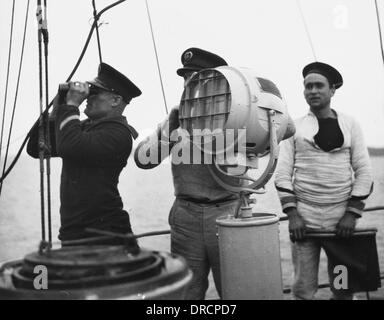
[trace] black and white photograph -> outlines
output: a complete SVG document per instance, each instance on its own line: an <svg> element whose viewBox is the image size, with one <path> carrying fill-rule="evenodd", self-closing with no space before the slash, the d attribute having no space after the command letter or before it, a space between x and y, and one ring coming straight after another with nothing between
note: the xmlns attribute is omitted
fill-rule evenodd
<svg viewBox="0 0 384 320"><path fill-rule="evenodd" d="M3 0L0 4L0 300L145 300L138 313L151 318L234 317L246 313L240 301L303 300L384 300L384 34L384 0L378 0L71 0Z"/></svg>

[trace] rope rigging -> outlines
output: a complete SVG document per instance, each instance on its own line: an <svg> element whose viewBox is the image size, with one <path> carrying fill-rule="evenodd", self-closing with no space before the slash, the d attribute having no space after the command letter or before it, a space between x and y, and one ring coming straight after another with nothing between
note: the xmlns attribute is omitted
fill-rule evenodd
<svg viewBox="0 0 384 320"><path fill-rule="evenodd" d="M161 73L159 60L157 50L154 34L153 30L151 17L149 7L148 2L149 1L145 0L146 4L147 13L150 27L153 45L156 58L158 72L161 85L161 86L163 97L166 113L167 115L168 113L168 109L166 100L164 87Z"/></svg>
<svg viewBox="0 0 384 320"><path fill-rule="evenodd" d="M300 0L298 0L296 1L300 12L301 18L303 22L304 26L312 52L313 56L315 61L317 61L317 59L314 47L309 29L307 24L306 21L302 8Z"/></svg>
<svg viewBox="0 0 384 320"><path fill-rule="evenodd" d="M6 76L6 83L4 101L1 130L0 141L0 161L1 159L2 147L4 128L6 112L7 98L8 92L9 76L11 57L12 50L13 32L14 20L15 4L15 0L13 0L12 9L11 21L10 32L9 48L8 53L7 71ZM0 180L0 196L1 194L2 187L3 183L2 180Z"/></svg>
<svg viewBox="0 0 384 320"><path fill-rule="evenodd" d="M97 40L98 48L99 58L99 62L102 63L101 42L100 44L100 40L99 29L98 21L99 17L97 17L97 12L95 0L92 0L93 12L94 21L96 22L96 30Z"/></svg>
<svg viewBox="0 0 384 320"><path fill-rule="evenodd" d="M30 0L28 0L27 5L24 26L23 37L21 49L20 59L18 73L17 81L16 86L15 95L12 112L9 131L4 160L2 174L4 174L7 162L9 152L10 140L11 138L16 108L19 87L23 62L25 43L28 20L28 17ZM2 187L2 183L0 183L0 193L1 195Z"/></svg>
<svg viewBox="0 0 384 320"><path fill-rule="evenodd" d="M381 52L383 63L384 65L384 52L383 41L382 37L381 24L379 10L377 0L375 0L375 6L377 19L379 35L380 46Z"/></svg>

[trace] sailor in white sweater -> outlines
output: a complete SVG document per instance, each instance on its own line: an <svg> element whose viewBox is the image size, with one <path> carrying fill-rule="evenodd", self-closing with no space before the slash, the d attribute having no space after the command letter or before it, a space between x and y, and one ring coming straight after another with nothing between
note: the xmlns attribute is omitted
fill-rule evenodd
<svg viewBox="0 0 384 320"><path fill-rule="evenodd" d="M331 100L336 90L341 87L343 80L341 74L333 67L324 63L316 62L308 65L303 69L304 85L304 96L310 108L309 112L303 117L295 121L296 131L295 135L282 143L276 174L275 183L279 195L283 210L289 216L289 230L292 242L292 256L294 267L294 281L292 289L293 297L299 299L312 299L317 290L317 283L319 259L321 246L319 242L310 239L306 239L305 234L308 229L333 230L341 237L350 237L355 229L356 221L361 215L364 208L364 201L372 191L373 180L368 152L360 126L354 119L331 108ZM335 275L332 270L328 270L334 299L349 299L353 298L353 292L346 290L337 290L332 286Z"/></svg>

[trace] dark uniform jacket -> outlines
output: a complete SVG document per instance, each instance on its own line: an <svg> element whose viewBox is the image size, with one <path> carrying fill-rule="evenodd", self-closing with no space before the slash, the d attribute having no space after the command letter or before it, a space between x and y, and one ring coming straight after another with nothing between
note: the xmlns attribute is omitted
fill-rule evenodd
<svg viewBox="0 0 384 320"><path fill-rule="evenodd" d="M125 166L132 149L132 136L136 139L137 133L127 122L125 117L119 116L93 121L88 119L84 121L79 121L79 109L73 106L63 105L58 108L56 120L51 122L52 144L52 156L60 156L63 160L61 178L60 195L61 205L60 209L61 219L61 225L59 239L64 240L77 239L96 235L85 232L85 228L90 227L118 232L131 232L128 213L123 210L123 204L117 187L120 173ZM38 157L37 145L38 135L38 130L34 130L28 145L28 153L34 157Z"/></svg>

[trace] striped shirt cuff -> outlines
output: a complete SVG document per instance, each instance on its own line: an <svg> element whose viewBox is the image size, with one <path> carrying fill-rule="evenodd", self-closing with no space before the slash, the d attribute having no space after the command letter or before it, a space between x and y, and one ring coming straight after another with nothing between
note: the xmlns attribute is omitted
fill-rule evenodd
<svg viewBox="0 0 384 320"><path fill-rule="evenodd" d="M294 196L285 196L287 197L282 197L280 198L281 204L283 211L284 212L286 213L287 209L294 207L295 209L297 206L296 201L296 197Z"/></svg>
<svg viewBox="0 0 384 320"><path fill-rule="evenodd" d="M288 189L283 188L276 186L280 200L282 208L284 213L286 213L287 209L294 207L295 208L297 207L296 198L294 192Z"/></svg>
<svg viewBox="0 0 384 320"><path fill-rule="evenodd" d="M362 200L351 197L348 201L346 212L350 212L358 216L359 217L361 217L365 206L365 202Z"/></svg>

